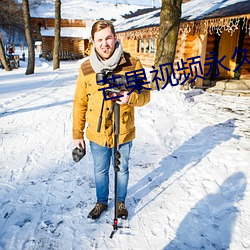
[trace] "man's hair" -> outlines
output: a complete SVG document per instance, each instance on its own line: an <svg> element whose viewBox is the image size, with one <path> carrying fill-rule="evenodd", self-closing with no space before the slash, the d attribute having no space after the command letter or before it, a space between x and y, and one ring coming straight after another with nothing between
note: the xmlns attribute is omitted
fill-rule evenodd
<svg viewBox="0 0 250 250"><path fill-rule="evenodd" d="M93 41L94 39L94 34L99 31L101 30L109 27L111 30L114 36L115 36L115 31L114 26L110 21L104 20L100 20L98 21L93 24L91 32L91 37Z"/></svg>

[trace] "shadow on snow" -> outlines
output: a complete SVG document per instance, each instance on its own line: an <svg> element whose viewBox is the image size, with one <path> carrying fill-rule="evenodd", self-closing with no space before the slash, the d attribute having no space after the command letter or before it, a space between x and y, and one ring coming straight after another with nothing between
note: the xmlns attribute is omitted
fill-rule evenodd
<svg viewBox="0 0 250 250"><path fill-rule="evenodd" d="M234 204L243 199L247 183L246 176L241 171L232 175L225 180L217 193L207 195L204 199L197 203L195 207L191 209L184 219L181 223L177 231L176 236L163 250L197 249L229 249L232 233L239 210Z"/></svg>
<svg viewBox="0 0 250 250"><path fill-rule="evenodd" d="M6 116L18 114L31 111L39 110L41 109L53 107L63 105L70 103L74 102L72 101L74 100L67 100L65 101L57 102L49 104L40 105L35 107L26 108L22 108L17 110L11 111L6 111L2 113L0 113L0 117L6 117Z"/></svg>
<svg viewBox="0 0 250 250"><path fill-rule="evenodd" d="M222 143L227 141L233 138L239 139L239 137L233 134L235 127L235 119L230 119L226 121L212 126L209 126L203 129L197 134L193 136L185 142L179 148L172 152L172 154L162 159L160 163L158 168L149 173L140 180L134 185L129 188L128 192L130 197L133 197L134 200L140 199L148 195L171 177L175 173L186 167L188 165L190 165L185 172L194 167L198 165L200 161L208 155L214 148ZM140 209L135 213L138 213L144 207L149 203L155 199L171 185L174 183L169 183L166 187Z"/></svg>

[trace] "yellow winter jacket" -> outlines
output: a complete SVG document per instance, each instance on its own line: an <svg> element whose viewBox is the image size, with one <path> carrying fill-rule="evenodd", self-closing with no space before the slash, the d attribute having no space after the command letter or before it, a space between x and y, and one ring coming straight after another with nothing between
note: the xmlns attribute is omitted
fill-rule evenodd
<svg viewBox="0 0 250 250"><path fill-rule="evenodd" d="M114 114L112 114L112 119L107 119L112 103L111 99L104 102L104 108L103 110L101 128L99 134L97 131L98 124L103 98L103 91L97 91L100 89L109 85L101 86L96 84L96 74L91 67L89 59L81 65L76 85L75 95L73 105L73 140L78 139L83 139L85 126L87 121L86 137L91 141L103 146L107 145L110 148L114 146L113 123ZM120 105L120 127L119 144L131 141L135 138L134 111L135 106L139 107L147 104L150 100L150 90L142 89L140 95L136 90L131 93L128 103L124 105ZM129 54L124 52L118 66L113 72L115 74L123 75L127 72L130 72L135 70L142 69L141 63Z"/></svg>

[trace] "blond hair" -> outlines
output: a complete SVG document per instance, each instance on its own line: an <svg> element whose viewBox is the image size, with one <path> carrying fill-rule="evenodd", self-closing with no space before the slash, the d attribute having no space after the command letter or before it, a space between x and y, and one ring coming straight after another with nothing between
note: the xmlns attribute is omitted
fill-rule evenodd
<svg viewBox="0 0 250 250"><path fill-rule="evenodd" d="M99 31L101 30L109 27L111 30L111 31L115 37L115 31L114 26L110 21L104 20L100 20L96 22L95 22L92 27L91 33L91 37L93 41L94 39L94 34Z"/></svg>

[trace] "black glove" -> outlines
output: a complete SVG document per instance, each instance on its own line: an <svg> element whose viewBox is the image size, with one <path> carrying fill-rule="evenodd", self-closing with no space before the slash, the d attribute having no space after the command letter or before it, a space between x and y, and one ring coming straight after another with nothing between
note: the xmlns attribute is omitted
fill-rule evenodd
<svg viewBox="0 0 250 250"><path fill-rule="evenodd" d="M86 153L86 149L81 147L80 145L80 147L76 147L72 152L72 156L74 161L77 162L78 162L84 157Z"/></svg>

